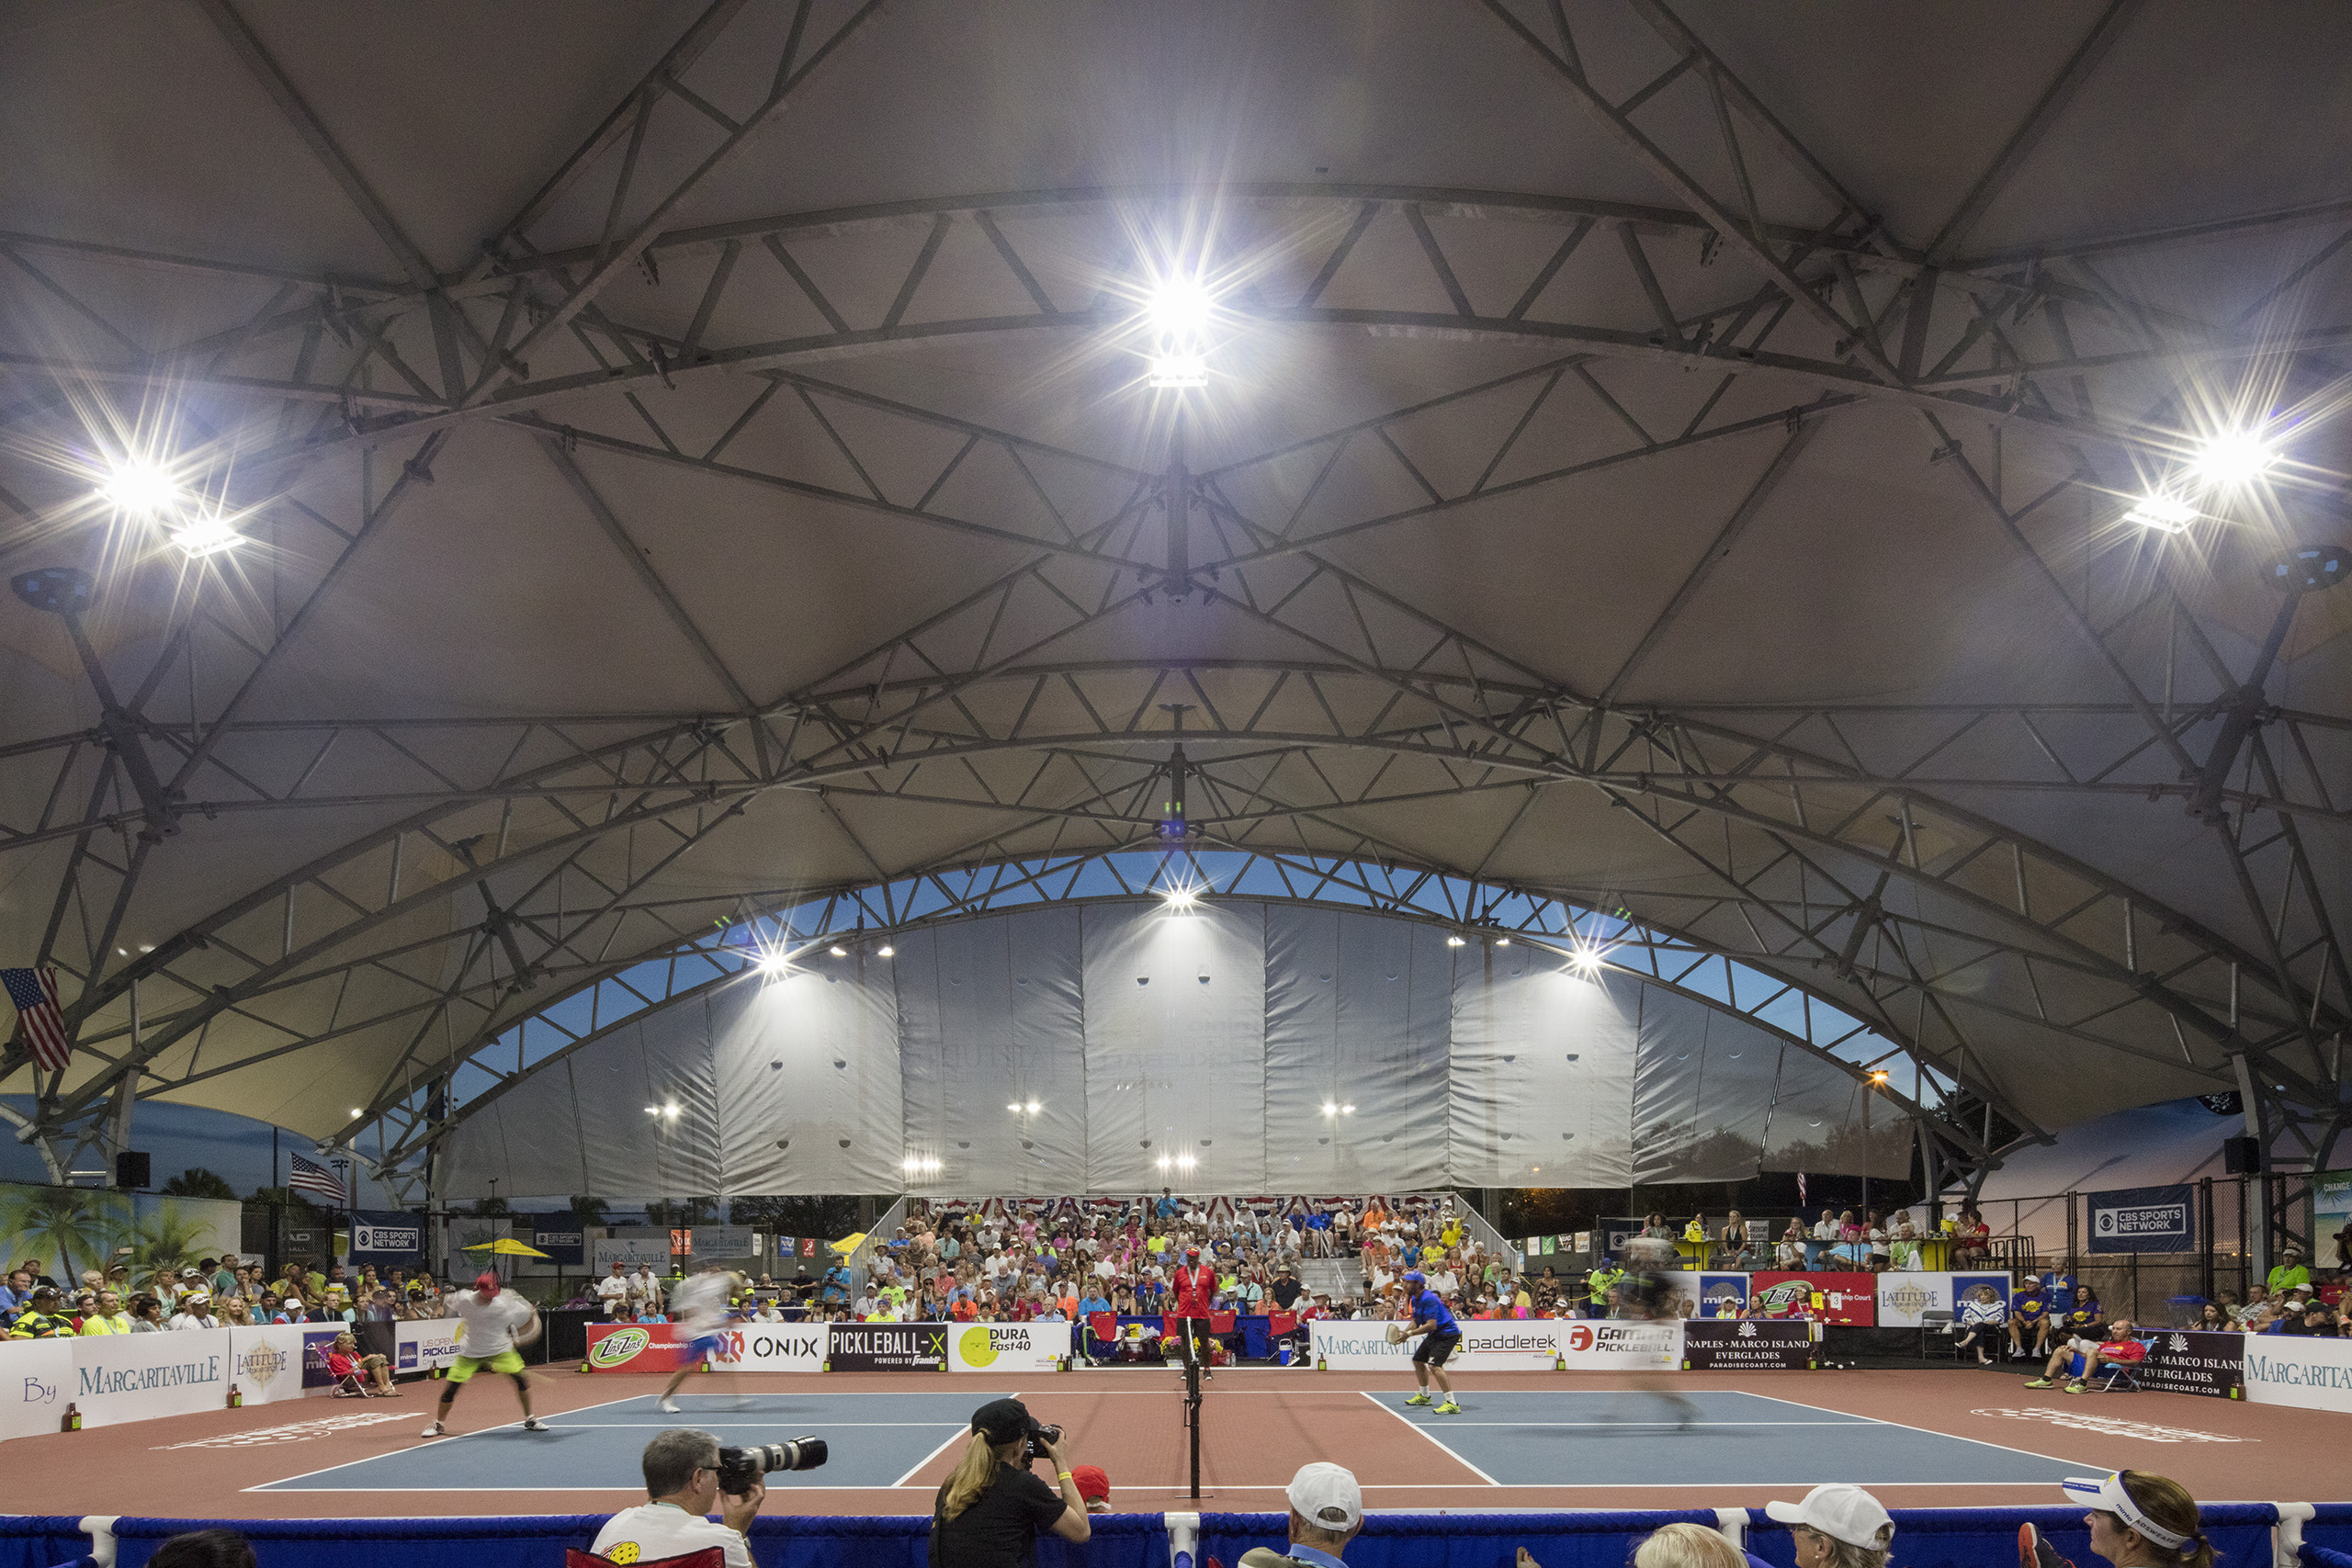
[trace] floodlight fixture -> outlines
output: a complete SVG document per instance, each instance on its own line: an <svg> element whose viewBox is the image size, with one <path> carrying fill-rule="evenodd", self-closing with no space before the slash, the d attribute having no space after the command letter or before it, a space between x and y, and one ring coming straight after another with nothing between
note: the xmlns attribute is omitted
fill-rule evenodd
<svg viewBox="0 0 2352 1568"><path fill-rule="evenodd" d="M1166 908L1173 912L1190 912L1199 900L1199 888L1188 884L1167 887L1161 895Z"/></svg>
<svg viewBox="0 0 2352 1568"><path fill-rule="evenodd" d="M1508 947L1511 945L1511 940L1507 936L1501 936L1495 939L1494 945L1498 947Z"/></svg>
<svg viewBox="0 0 2352 1568"><path fill-rule="evenodd" d="M2153 492L2141 498L2124 515L2124 520L2155 531L2172 534L2183 533L2200 514L2195 507L2170 494Z"/></svg>
<svg viewBox="0 0 2352 1568"><path fill-rule="evenodd" d="M665 1118L675 1119L680 1113L680 1108L674 1101L663 1105L662 1113Z"/></svg>
<svg viewBox="0 0 2352 1568"><path fill-rule="evenodd" d="M656 1116L661 1115L661 1108L657 1106L646 1106L644 1111L648 1115Z"/></svg>
<svg viewBox="0 0 2352 1568"><path fill-rule="evenodd" d="M879 957L888 959L894 956L895 953L894 947L888 943L883 943L876 951Z"/></svg>
<svg viewBox="0 0 2352 1568"><path fill-rule="evenodd" d="M2200 478L2218 486L2240 485L2258 478L2277 461L2277 452L2255 432L2240 428L2222 431L2211 437L2192 462L2193 471Z"/></svg>
<svg viewBox="0 0 2352 1568"><path fill-rule="evenodd" d="M187 499L187 491L164 466L148 460L133 458L114 466L97 488L97 497L119 512L140 516L153 516L174 510Z"/></svg>
<svg viewBox="0 0 2352 1568"><path fill-rule="evenodd" d="M830 946L829 951L831 955L838 958L848 956L847 949L838 943L834 943Z"/></svg>
<svg viewBox="0 0 2352 1568"><path fill-rule="evenodd" d="M1157 1168L1163 1172L1169 1170L1172 1163L1170 1156L1162 1155L1156 1159L1155 1164Z"/></svg>
<svg viewBox="0 0 2352 1568"><path fill-rule="evenodd" d="M1033 1099L1026 1101L1024 1107L1026 1113L1033 1115L1039 1113L1042 1109L1041 1102Z"/></svg>
<svg viewBox="0 0 2352 1568"><path fill-rule="evenodd" d="M170 540L190 559L199 559L224 552L247 542L246 536L238 532L226 517L216 512L198 516L169 534Z"/></svg>
<svg viewBox="0 0 2352 1568"><path fill-rule="evenodd" d="M1174 1162L1177 1169L1187 1171L1193 1169L1198 1162L1194 1156L1187 1153L1177 1155Z"/></svg>
<svg viewBox="0 0 2352 1568"><path fill-rule="evenodd" d="M1145 299L1145 313L1149 329L1159 339L1178 341L1199 338L1212 324L1215 308L1209 289L1196 277L1178 274L1157 280Z"/></svg>
<svg viewBox="0 0 2352 1568"><path fill-rule="evenodd" d="M1467 945L1466 939L1457 934L1453 934L1446 937L1446 943L1449 947L1457 948Z"/></svg>
<svg viewBox="0 0 2352 1568"><path fill-rule="evenodd" d="M1875 1084L1883 1084L1888 1081L1888 1073L1883 1070L1873 1070L1870 1075L1871 1082Z"/></svg>
<svg viewBox="0 0 2352 1568"><path fill-rule="evenodd" d="M1149 357L1146 380L1148 386L1155 389L1186 389L1203 388L1208 384L1205 357L1197 352L1183 351L1154 354Z"/></svg>
<svg viewBox="0 0 2352 1568"><path fill-rule="evenodd" d="M1339 1110L1338 1103L1328 1100L1322 1106L1322 1113L1327 1117L1337 1116Z"/></svg>
<svg viewBox="0 0 2352 1568"><path fill-rule="evenodd" d="M1340 1105L1340 1115L1352 1115L1355 1111L1355 1107L1351 1103Z"/></svg>
<svg viewBox="0 0 2352 1568"><path fill-rule="evenodd" d="M757 965L761 972L771 976L785 974L790 966L790 956L781 949L763 953L758 959Z"/></svg>
<svg viewBox="0 0 2352 1568"><path fill-rule="evenodd" d="M1018 1102L1008 1103L1006 1108L1009 1112L1017 1113L1021 1111L1023 1106Z"/></svg>

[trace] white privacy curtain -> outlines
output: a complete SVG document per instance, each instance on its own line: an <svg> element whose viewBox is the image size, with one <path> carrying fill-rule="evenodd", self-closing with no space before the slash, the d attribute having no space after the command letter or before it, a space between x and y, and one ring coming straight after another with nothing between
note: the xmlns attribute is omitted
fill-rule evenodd
<svg viewBox="0 0 2352 1568"><path fill-rule="evenodd" d="M783 976L741 976L630 1021L540 1066L476 1110L448 1141L435 1190L445 1196L570 1194L668 1195L888 1191L1056 1195L1173 1188L1193 1192L1366 1191L1442 1186L1592 1187L1739 1179L1763 1168L1898 1172L1907 1162L1909 1128L1882 1099L1865 1153L1855 1078L1750 1021L1624 974L1578 975L1546 947L1450 942L1444 927L1328 907L1218 897L1180 913L1152 900L1052 905L934 925L899 935L891 959L861 943L843 958L812 948Z"/></svg>

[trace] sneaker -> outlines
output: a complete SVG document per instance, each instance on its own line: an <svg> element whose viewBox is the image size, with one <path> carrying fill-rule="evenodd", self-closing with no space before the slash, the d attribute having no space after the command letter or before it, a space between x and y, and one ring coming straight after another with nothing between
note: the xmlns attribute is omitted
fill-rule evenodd
<svg viewBox="0 0 2352 1568"><path fill-rule="evenodd" d="M673 1398L665 1396L659 1401L659 1407L663 1413L672 1414L681 1414L681 1409Z"/></svg>
<svg viewBox="0 0 2352 1568"><path fill-rule="evenodd" d="M1408 1405L1425 1406L1431 1404L1431 1396L1425 1393L1421 1393L1408 1397L1405 1402Z"/></svg>
<svg viewBox="0 0 2352 1568"><path fill-rule="evenodd" d="M2023 1385L2030 1389L2042 1389L2055 1386L2054 1381L2046 1377L2032 1379Z"/></svg>
<svg viewBox="0 0 2352 1568"><path fill-rule="evenodd" d="M522 1426L524 1430L531 1432L544 1432L549 1429L541 1421L535 1417L526 1417Z"/></svg>
<svg viewBox="0 0 2352 1568"><path fill-rule="evenodd" d="M1456 1414L1461 1413L1462 1407L1454 1401L1450 1399L1444 1403L1434 1407L1436 1414Z"/></svg>
<svg viewBox="0 0 2352 1568"><path fill-rule="evenodd" d="M421 1432L421 1437L427 1438L436 1438L445 1435L444 1424L437 1420Z"/></svg>
<svg viewBox="0 0 2352 1568"><path fill-rule="evenodd" d="M2085 1384L2079 1382L2069 1382L2064 1391L2070 1394L2078 1394L2085 1392Z"/></svg>

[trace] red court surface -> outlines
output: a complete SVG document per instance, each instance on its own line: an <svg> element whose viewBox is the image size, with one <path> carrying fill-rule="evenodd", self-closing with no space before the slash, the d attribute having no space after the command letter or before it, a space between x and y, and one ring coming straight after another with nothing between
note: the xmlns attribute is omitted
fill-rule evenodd
<svg viewBox="0 0 2352 1568"><path fill-rule="evenodd" d="M6 1444L6 1507L11 1511L185 1517L379 1517L603 1512L642 1498L626 1488L542 1480L543 1493L498 1470L514 1433L466 1450L484 1489L253 1490L269 1483L430 1447L418 1437L440 1384L406 1383L398 1401L304 1401L17 1439ZM1581 1484L1572 1459L1551 1485L1497 1484L1449 1450L1446 1428L1419 1429L1392 1405L1410 1384L1393 1376L1232 1369L1209 1385L1203 1431L1203 1509L1250 1511L1278 1507L1281 1483L1303 1462L1328 1458L1354 1469L1376 1509L1753 1506L1798 1484L1808 1435L1788 1421L1737 1422L1749 1461L1770 1459L1774 1484L1739 1479L1740 1464L1662 1420L1575 1435L1591 1447L1526 1452L1607 1453L1620 1481ZM2352 1498L2352 1469L2343 1461L2352 1421L2338 1415L2168 1393L2083 1394L2023 1389L2023 1374L1921 1371L1676 1375L1674 1390L1766 1395L1781 1414L1886 1422L1884 1446L1988 1455L1996 1449L2084 1469L2146 1468L2177 1477L2203 1500L2337 1501ZM1169 1372L1084 1371L1011 1380L1039 1418L1064 1425L1074 1457L1106 1469L1122 1512L1188 1507L1180 1381ZM1527 1395L1604 1392L1637 1414L1657 1398L1626 1378L1597 1374L1466 1374L1457 1383L1488 1455L1518 1447L1505 1408L1530 1408ZM923 1513L953 1460L952 1443L884 1484L800 1486L769 1500L769 1513ZM877 1393L983 1392L967 1377L850 1373L824 1378L746 1377L755 1396L821 1397L852 1419L888 1404ZM2056 1494L2044 1484L1951 1482L1928 1473L1872 1489L1894 1506L2049 1503ZM658 1394L654 1377L548 1375L538 1387L539 1414L556 1418ZM511 1391L496 1385L474 1387L458 1403L454 1428L480 1432L517 1419ZM739 1422L712 1393L691 1393L678 1426ZM399 1419L255 1439L273 1428L396 1414ZM772 1434L729 1428L729 1442L797 1436L783 1419ZM1635 1484L1622 1482L1627 1444L1643 1448ZM391 1474L413 1461L401 1458L361 1467ZM628 1420L655 1427L667 1418L648 1411ZM1804 1483L1849 1477L1805 1473Z"/></svg>

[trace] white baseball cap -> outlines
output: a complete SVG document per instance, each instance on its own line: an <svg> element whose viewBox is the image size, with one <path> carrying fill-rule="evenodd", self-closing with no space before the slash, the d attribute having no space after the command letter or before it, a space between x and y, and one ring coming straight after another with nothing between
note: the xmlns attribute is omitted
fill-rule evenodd
<svg viewBox="0 0 2352 1568"><path fill-rule="evenodd" d="M1334 1463L1319 1461L1306 1464L1296 1472L1285 1492L1290 1505L1304 1519L1321 1529L1339 1534L1353 1528L1363 1517L1361 1489L1352 1472Z"/></svg>
<svg viewBox="0 0 2352 1568"><path fill-rule="evenodd" d="M1767 1502L1766 1512L1772 1520L1790 1525L1801 1525L1857 1547L1876 1548L1881 1544L1878 1532L1894 1525L1888 1511L1872 1496L1858 1485L1833 1483L1815 1487L1800 1503Z"/></svg>
<svg viewBox="0 0 2352 1568"><path fill-rule="evenodd" d="M2070 1500L2093 1509L2116 1514L2124 1523L2161 1549L2177 1551L2187 1543L2188 1538L2152 1520L2132 1499L2118 1473L2096 1478L2066 1477L2062 1483L2062 1489Z"/></svg>

